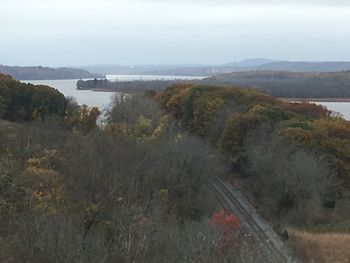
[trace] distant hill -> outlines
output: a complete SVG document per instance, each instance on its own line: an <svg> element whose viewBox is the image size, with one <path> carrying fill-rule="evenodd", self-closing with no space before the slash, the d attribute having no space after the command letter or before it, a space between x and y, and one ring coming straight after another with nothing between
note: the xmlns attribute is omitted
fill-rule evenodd
<svg viewBox="0 0 350 263"><path fill-rule="evenodd" d="M94 78L100 78L104 76L100 74L92 73L82 69L68 68L52 68L39 66L33 67L24 67L10 66L0 65L0 73L7 74L5 75L10 75L14 78L18 80L38 80L61 79L71 79Z"/></svg>
<svg viewBox="0 0 350 263"><path fill-rule="evenodd" d="M275 62L262 64L254 67L253 69L258 70L275 70L282 71L303 72L333 72L346 71L350 70L350 62L296 62L282 61L278 61L280 62Z"/></svg>
<svg viewBox="0 0 350 263"><path fill-rule="evenodd" d="M195 74L196 75L205 76L211 73L211 66L203 65L182 64L170 65L133 65L129 66L125 65L113 65L108 64L104 65L97 65L79 66L79 68L87 70L87 71L107 75L181 75L183 74L187 76Z"/></svg>
<svg viewBox="0 0 350 263"><path fill-rule="evenodd" d="M268 63L272 63L279 62L279 60L272 59L258 58L251 58L253 59L249 59L243 60L239 62L230 63L222 65L225 67L229 66L236 67L254 67L266 64Z"/></svg>
<svg viewBox="0 0 350 263"><path fill-rule="evenodd" d="M297 72L275 71L246 71L244 72L235 72L226 74L222 74L201 80L201 83L215 85L236 85L246 87L250 87L277 97L294 98L350 98L350 71L334 72Z"/></svg>
<svg viewBox="0 0 350 263"><path fill-rule="evenodd" d="M77 68L83 69L90 72L106 75L130 74L132 72L133 68L129 66L125 65L116 65L106 64L103 64L99 65L94 65L80 66Z"/></svg>
<svg viewBox="0 0 350 263"><path fill-rule="evenodd" d="M303 72L331 72L350 71L350 62L300 62L282 61L270 59L258 58L254 58L241 61L218 65L197 65L193 64L165 65L135 65L131 66L121 65L104 65L82 66L80 68L93 72L106 75L106 74L147 75L154 75L197 76L211 76L217 74L221 74L235 72L250 71L263 70L280 71Z"/></svg>

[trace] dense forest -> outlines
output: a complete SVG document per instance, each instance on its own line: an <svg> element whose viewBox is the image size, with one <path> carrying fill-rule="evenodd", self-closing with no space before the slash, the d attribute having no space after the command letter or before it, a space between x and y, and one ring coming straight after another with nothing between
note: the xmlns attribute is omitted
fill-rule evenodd
<svg viewBox="0 0 350 263"><path fill-rule="evenodd" d="M50 87L41 85L37 86L30 84L25 84L15 80L9 76L0 74L0 117L10 121L30 121L39 118L44 119L48 115L56 115L59 117L64 117L66 110L66 100L63 94L56 90Z"/></svg>
<svg viewBox="0 0 350 263"><path fill-rule="evenodd" d="M225 87L216 87L188 84L172 86L159 95L159 100L165 108L167 113L179 120L181 124L185 129L209 142L222 152L231 166L232 170L240 173L244 184L267 217L297 225L304 225L322 223L329 223L336 219L343 220L350 218L348 207L349 203L350 177L350 123L338 117L331 117L329 112L321 106L307 103L286 103L264 94L248 89Z"/></svg>
<svg viewBox="0 0 350 263"><path fill-rule="evenodd" d="M16 79L21 80L45 80L68 79L92 78L100 78L104 76L100 74L91 73L85 70L72 68L52 68L39 66L37 67L26 67L10 66L0 65L0 73L10 75Z"/></svg>
<svg viewBox="0 0 350 263"><path fill-rule="evenodd" d="M23 84L0 74L0 95L2 112L0 126L0 262L82 262L264 262L258 248L252 245L248 236L241 232L240 223L234 215L218 211L215 201L209 193L208 186L214 177L228 177L239 181L264 215L274 222L300 227L335 224L349 219L350 190L350 123L332 114L321 106L307 103L288 103L251 89L228 87L217 87L186 83L174 85L160 92L135 93L134 95L116 94L103 118L98 108L78 105L74 98L66 98L51 87Z"/></svg>
<svg viewBox="0 0 350 263"><path fill-rule="evenodd" d="M248 262L255 262L259 255L255 248L251 248L246 237L240 234L239 224L234 216L223 212L211 215L215 205L208 199L207 186L212 175L223 175L225 168L223 161L212 147L196 136L184 131L164 113L159 103L148 95L116 96L110 106L103 125L97 125L97 120L101 112L97 109L77 104L73 98L65 98L64 114L46 111L45 118L35 117L17 122L0 121L0 262L46 262L107 262L235 262L244 259ZM2 76L2 89L16 89L11 102L29 91L35 93L37 86L23 85L6 76ZM32 107L26 107L21 111L27 111L25 116L29 116L36 110ZM55 103L55 97L48 96L47 104ZM56 90L45 87L52 93ZM34 100L35 95L29 97Z"/></svg>

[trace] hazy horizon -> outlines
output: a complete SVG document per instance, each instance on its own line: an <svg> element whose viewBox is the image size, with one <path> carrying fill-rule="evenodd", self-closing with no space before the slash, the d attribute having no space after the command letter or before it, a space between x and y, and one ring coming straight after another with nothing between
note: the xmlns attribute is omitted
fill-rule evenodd
<svg viewBox="0 0 350 263"><path fill-rule="evenodd" d="M1 0L2 15L0 21L3 26L0 40L0 64L24 66L38 65L55 67L109 64L118 65L166 65L189 64L224 64L251 58L264 58L297 61L350 61L350 33L347 29L350 25L350 3L346 1L321 1L233 0L205 1L191 0L187 1L163 0L118 0L49 0Z"/></svg>
<svg viewBox="0 0 350 263"><path fill-rule="evenodd" d="M192 67L219 66L227 64L244 62L250 60L258 59L275 60L270 62L297 62L316 63L329 62L350 63L350 59L348 60L322 60L318 61L312 60L286 60L266 58L247 58L242 60L234 61L228 61L221 63L212 63L214 64L206 63L178 63L170 64L172 63L154 64L147 64L143 63L137 64L118 64L108 63L84 64L77 64L73 65L69 64L65 65L61 65L39 64L25 64L21 65L15 64L2 64L0 61L0 65L14 67L37 67L41 66L42 67L63 68L67 67L68 68L98 67L98 66L102 67L104 66L109 67L107 66L134 67L141 67L145 66L164 67L168 66L169 67L185 67L187 66Z"/></svg>

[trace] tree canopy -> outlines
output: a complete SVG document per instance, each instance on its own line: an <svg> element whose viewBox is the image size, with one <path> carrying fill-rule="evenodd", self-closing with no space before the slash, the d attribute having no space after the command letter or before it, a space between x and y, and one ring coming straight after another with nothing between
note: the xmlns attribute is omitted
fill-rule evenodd
<svg viewBox="0 0 350 263"><path fill-rule="evenodd" d="M0 113L3 118L10 121L30 121L39 118L43 119L49 115L55 115L62 118L66 113L66 100L63 94L57 90L47 86L39 85L26 84L15 80L9 76L0 74Z"/></svg>

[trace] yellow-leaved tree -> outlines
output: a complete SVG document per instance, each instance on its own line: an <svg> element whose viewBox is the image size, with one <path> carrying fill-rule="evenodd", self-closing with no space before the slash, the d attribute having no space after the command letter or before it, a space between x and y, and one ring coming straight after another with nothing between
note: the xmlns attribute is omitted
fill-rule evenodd
<svg viewBox="0 0 350 263"><path fill-rule="evenodd" d="M63 207L64 203L63 182L63 178L58 170L59 166L65 161L54 148L53 150L45 150L38 156L28 159L26 163L25 176L25 181L28 189L31 196L32 208L37 209L41 209L51 214L55 214Z"/></svg>

